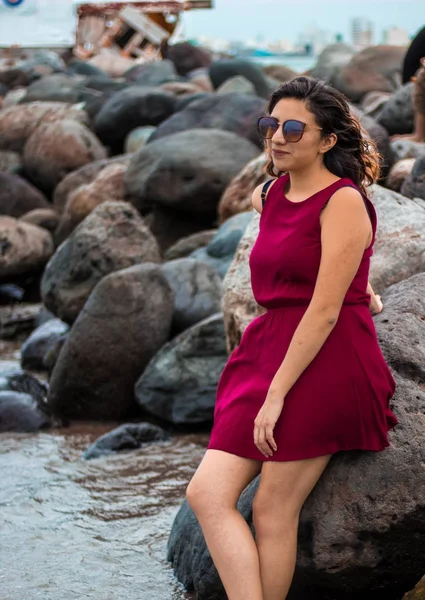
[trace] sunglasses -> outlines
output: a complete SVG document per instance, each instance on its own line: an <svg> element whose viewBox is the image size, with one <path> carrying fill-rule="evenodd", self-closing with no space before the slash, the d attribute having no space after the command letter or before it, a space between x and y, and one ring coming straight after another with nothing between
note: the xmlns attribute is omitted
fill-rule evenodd
<svg viewBox="0 0 425 600"><path fill-rule="evenodd" d="M322 130L322 128L314 127L308 125L298 120L293 119L282 122L282 131L284 139L290 143L294 143L300 141L306 128L308 127L312 129ZM274 117L268 116L263 116L258 119L257 128L260 136L264 139L271 139L279 128L279 122Z"/></svg>

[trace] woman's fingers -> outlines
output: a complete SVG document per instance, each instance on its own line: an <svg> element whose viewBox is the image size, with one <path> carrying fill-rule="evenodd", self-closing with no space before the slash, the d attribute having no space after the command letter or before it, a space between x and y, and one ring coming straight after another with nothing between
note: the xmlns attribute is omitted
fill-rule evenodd
<svg viewBox="0 0 425 600"><path fill-rule="evenodd" d="M273 435L273 428L271 427L267 428L266 429L266 439L270 445L273 450L275 451L277 450L277 446Z"/></svg>
<svg viewBox="0 0 425 600"><path fill-rule="evenodd" d="M262 425L255 425L254 432L254 442L258 449L267 457L272 456L273 454L272 449L277 450L277 448L273 436L273 430Z"/></svg>

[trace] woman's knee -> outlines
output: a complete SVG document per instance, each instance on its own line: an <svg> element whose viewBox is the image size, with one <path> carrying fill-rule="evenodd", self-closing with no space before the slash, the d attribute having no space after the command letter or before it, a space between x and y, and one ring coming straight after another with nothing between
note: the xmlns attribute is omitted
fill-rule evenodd
<svg viewBox="0 0 425 600"><path fill-rule="evenodd" d="M297 529L299 520L300 507L298 507L292 498L285 498L281 495L275 498L269 494L262 493L259 488L254 499L252 508L253 512L253 522L257 535L261 534L266 535L281 535Z"/></svg>

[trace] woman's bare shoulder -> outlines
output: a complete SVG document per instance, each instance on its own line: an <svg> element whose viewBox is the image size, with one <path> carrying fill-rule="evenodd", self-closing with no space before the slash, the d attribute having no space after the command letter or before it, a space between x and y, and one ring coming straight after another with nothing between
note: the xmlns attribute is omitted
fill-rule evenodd
<svg viewBox="0 0 425 600"><path fill-rule="evenodd" d="M263 188L266 182L263 182L255 188L252 194L252 205L255 210L260 213L262 212L263 205L261 196ZM278 178L273 179L266 192L266 197L273 186Z"/></svg>

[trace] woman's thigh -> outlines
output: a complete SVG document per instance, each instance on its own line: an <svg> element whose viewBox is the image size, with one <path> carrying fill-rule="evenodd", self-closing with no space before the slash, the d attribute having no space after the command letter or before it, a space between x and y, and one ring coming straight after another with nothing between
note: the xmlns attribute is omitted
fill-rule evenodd
<svg viewBox="0 0 425 600"><path fill-rule="evenodd" d="M199 507L216 512L220 509L231 507L235 507L240 495L245 488L261 471L262 462L244 458L218 450L209 449L205 454L200 464L188 486L186 494L189 504L195 509Z"/></svg>

